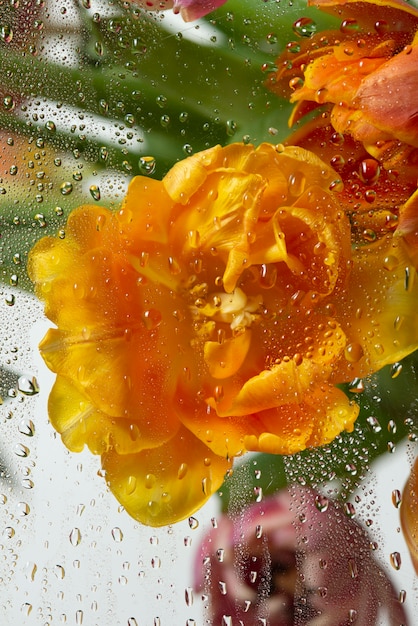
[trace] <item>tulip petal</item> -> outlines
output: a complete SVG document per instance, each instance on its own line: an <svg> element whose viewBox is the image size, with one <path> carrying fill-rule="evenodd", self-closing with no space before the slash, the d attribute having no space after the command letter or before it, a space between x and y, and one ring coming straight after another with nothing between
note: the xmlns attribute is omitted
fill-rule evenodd
<svg viewBox="0 0 418 626"><path fill-rule="evenodd" d="M227 339L220 343L213 341L206 341L204 347L204 359L209 369L210 375L216 379L221 379L228 378L236 373L244 362L251 344L251 331L247 329L242 333L237 336Z"/></svg>
<svg viewBox="0 0 418 626"><path fill-rule="evenodd" d="M301 357L299 361L287 357L277 364L248 379L234 396L231 404L229 398L219 402L212 398L207 401L211 407L216 409L218 415L222 417L233 416L243 416L284 405L304 402L311 391L317 385L319 380L326 380L329 376L333 366L340 358L346 344L346 339L344 334L337 324L330 322L326 329L317 338L315 344L315 352L307 358Z"/></svg>
<svg viewBox="0 0 418 626"><path fill-rule="evenodd" d="M188 431L182 428L174 438L158 448L133 454L121 455L112 450L102 456L102 466L106 473L106 481L111 491L132 517L144 524L152 526L161 526L179 521L195 513L221 485L232 462L214 454Z"/></svg>
<svg viewBox="0 0 418 626"><path fill-rule="evenodd" d="M111 448L121 454L138 452L144 449L158 446L175 434L179 426L178 422L173 422L170 432L168 432L166 418L160 426L154 425L145 429L143 422L135 421L128 419L117 419L97 409L88 396L67 377L58 375L50 394L48 404L50 420L53 426L61 436L63 442L72 452L81 452L86 445L93 454L102 454Z"/></svg>

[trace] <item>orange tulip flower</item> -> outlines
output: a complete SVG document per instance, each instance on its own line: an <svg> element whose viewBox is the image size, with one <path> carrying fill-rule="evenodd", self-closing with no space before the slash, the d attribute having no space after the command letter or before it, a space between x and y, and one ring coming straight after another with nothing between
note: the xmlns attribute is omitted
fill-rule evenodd
<svg viewBox="0 0 418 626"><path fill-rule="evenodd" d="M70 213L64 239L49 237L39 241L30 254L29 272L53 324L39 347L48 367L58 375L49 399L50 420L69 449L77 452L87 445L93 453L101 455L108 486L128 512L143 523L159 526L179 520L195 512L222 483L234 457L248 451L287 454L328 443L344 430L352 431L359 406L337 386L399 360L418 347L418 281L405 283L410 261L404 240L386 229L375 241L355 241L347 212L338 196L338 174L315 155L299 147L233 144L200 152L176 164L161 182L143 177L134 178L119 212L96 206L83 206Z"/></svg>
<svg viewBox="0 0 418 626"><path fill-rule="evenodd" d="M403 492L400 513L402 530L410 552L411 557L417 574L418 574L418 456Z"/></svg>
<svg viewBox="0 0 418 626"><path fill-rule="evenodd" d="M326 104L330 105L330 119L335 130L340 133L348 133L355 139L362 142L371 155L382 160L387 168L402 163L416 168L418 163L418 101L416 96L418 89L418 9L400 0L310 0L309 4L336 15L342 20L340 30L321 32L297 45L290 44L278 61L279 71L269 79L270 87L296 103L290 122L294 123L313 108Z"/></svg>

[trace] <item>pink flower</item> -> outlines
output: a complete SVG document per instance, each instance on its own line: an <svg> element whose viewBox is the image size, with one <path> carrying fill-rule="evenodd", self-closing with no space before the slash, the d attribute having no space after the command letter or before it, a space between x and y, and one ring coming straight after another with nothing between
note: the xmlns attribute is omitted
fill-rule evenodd
<svg viewBox="0 0 418 626"><path fill-rule="evenodd" d="M398 600L391 582L372 554L372 545L367 533L358 523L348 517L341 505L308 489L294 485L288 491L284 490L260 503L253 505L234 518L223 516L203 540L197 558L195 573L195 587L203 594L207 594L210 618L208 622L214 626L253 626L266 623L270 626L290 626L294 624L316 626L375 626L382 609L388 613L391 626L407 625L407 619L402 605Z"/></svg>
<svg viewBox="0 0 418 626"><path fill-rule="evenodd" d="M180 13L184 21L188 22L196 20L215 10L219 7L225 4L226 0L131 0L136 4L145 9L150 10L163 10L172 9L176 14Z"/></svg>

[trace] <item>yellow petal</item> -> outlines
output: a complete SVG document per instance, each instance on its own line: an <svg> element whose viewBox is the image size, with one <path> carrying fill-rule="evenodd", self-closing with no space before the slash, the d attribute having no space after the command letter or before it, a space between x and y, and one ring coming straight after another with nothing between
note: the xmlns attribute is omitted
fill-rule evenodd
<svg viewBox="0 0 418 626"><path fill-rule="evenodd" d="M170 170L164 178L162 182L168 194L175 203L186 204L192 195L196 192L206 179L208 172L219 157L222 150L221 146L216 146L205 151L197 153L175 164Z"/></svg>
<svg viewBox="0 0 418 626"><path fill-rule="evenodd" d="M154 424L148 418L151 416L125 415L121 417L115 417L99 410L95 404L81 387L77 386L75 382L63 375L58 375L50 394L48 404L48 408L50 420L55 429L60 433L64 444L72 451L80 452L86 444L94 454L100 454L107 450L111 447L121 454L125 454L137 452L145 448L157 447L176 433L180 424L177 418L165 406L165 411L161 415L161 419Z"/></svg>
<svg viewBox="0 0 418 626"><path fill-rule="evenodd" d="M225 340L221 343L212 341L206 341L204 347L204 358L209 370L210 375L216 379L221 379L228 378L236 373L244 362L248 352L251 342L251 331L248 329L237 336Z"/></svg>
<svg viewBox="0 0 418 626"><path fill-rule="evenodd" d="M132 517L144 524L155 527L174 523L194 514L222 484L226 473L231 466L231 462L214 454L188 431L183 427L174 438L159 448L152 450L145 450L137 454L119 455L112 450L102 456L102 466L106 473L106 481L111 491Z"/></svg>
<svg viewBox="0 0 418 626"><path fill-rule="evenodd" d="M315 349L310 358L302 358L298 359L286 358L268 370L264 370L259 374L248 379L234 396L231 403L231 397L226 397L224 401L217 402L215 398L209 398L208 403L221 417L246 415L288 404L296 404L304 402L306 394L311 393L319 381L326 381L330 375L334 364L340 359L346 344L346 338L338 324L331 322L325 331L316 338Z"/></svg>
<svg viewBox="0 0 418 626"><path fill-rule="evenodd" d="M128 191L117 217L121 230L121 234L126 246L138 254L137 247L139 241L143 247L140 252L146 249L146 244L153 242L163 243L167 241L168 235L169 218L173 203L162 182L145 177L139 176L133 178L129 185Z"/></svg>
<svg viewBox="0 0 418 626"><path fill-rule="evenodd" d="M365 376L380 369L384 366L399 361L418 348L418 312L417 308L418 284L415 268L407 247L400 237L388 237L371 245L357 248L354 253L350 277L347 287L335 302L335 317L340 320L349 345L361 345L363 354L356 362L341 360L334 369L334 374L339 381Z"/></svg>
<svg viewBox="0 0 418 626"><path fill-rule="evenodd" d="M244 443L247 450L275 454L292 454L310 447L317 447L329 443L344 430L351 432L359 411L358 405L350 401L342 391L330 385L323 385L315 388L312 393L305 396L306 401L299 404L284 405L277 408L260 412L257 416L260 423L258 435L249 435L244 438Z"/></svg>

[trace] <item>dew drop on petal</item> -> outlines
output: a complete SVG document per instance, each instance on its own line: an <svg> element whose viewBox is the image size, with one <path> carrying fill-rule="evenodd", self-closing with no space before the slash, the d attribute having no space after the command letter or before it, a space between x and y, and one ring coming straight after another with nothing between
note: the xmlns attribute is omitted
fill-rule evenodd
<svg viewBox="0 0 418 626"><path fill-rule="evenodd" d="M317 509L321 512L325 512L328 508L329 502L327 497L320 494L318 494L315 498L315 505Z"/></svg>

